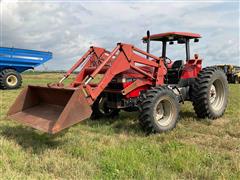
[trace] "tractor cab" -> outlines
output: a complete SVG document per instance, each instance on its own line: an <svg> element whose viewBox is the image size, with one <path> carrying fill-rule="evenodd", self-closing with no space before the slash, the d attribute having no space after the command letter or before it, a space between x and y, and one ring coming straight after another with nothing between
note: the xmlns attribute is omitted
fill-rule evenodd
<svg viewBox="0 0 240 180"><path fill-rule="evenodd" d="M189 63L196 64L202 62L197 62L198 58L197 54L194 55L194 59L191 59L190 54L190 41L193 40L194 42L198 42L201 37L200 35L195 33L181 32L170 32L150 35L150 31L147 31L147 36L146 36L142 38L143 42L147 44L147 52L150 53L150 42L153 41L158 41L162 42L162 51L161 58L163 58L165 65L166 66L168 71L167 72L166 78L165 78L168 84L175 84L179 83L180 79L182 76L182 72L184 67L188 66ZM186 62L185 64L183 59L174 61L170 59L167 55L167 44L171 45L178 44L185 44L185 58Z"/></svg>

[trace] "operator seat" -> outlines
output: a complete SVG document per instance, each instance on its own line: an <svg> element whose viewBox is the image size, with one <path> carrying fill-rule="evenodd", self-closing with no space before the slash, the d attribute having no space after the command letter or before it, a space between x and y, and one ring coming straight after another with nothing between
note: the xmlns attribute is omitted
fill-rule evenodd
<svg viewBox="0 0 240 180"><path fill-rule="evenodd" d="M177 84L181 75L182 71L182 68L184 64L184 61L182 60L177 60L171 65L173 66L169 69L168 70L167 75L168 83L171 84Z"/></svg>

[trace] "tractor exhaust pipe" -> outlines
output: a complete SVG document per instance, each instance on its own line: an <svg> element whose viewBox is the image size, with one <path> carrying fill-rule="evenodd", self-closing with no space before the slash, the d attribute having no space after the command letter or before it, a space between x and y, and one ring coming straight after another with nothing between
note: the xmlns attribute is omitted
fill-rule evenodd
<svg viewBox="0 0 240 180"><path fill-rule="evenodd" d="M147 34L147 53L150 53L150 31L148 29ZM147 59L149 59L149 56L146 56Z"/></svg>

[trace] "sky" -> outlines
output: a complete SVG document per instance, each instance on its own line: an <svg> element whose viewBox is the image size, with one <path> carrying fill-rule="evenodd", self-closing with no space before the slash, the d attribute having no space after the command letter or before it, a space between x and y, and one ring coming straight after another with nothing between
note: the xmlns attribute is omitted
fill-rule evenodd
<svg viewBox="0 0 240 180"><path fill-rule="evenodd" d="M97 46L105 48L110 51L115 47L118 42L129 43L144 50L146 49L146 45L142 43L141 37L145 36L147 29L153 34L164 32L180 31L197 33L201 34L202 37L198 43L191 43L191 58L196 52L203 60L203 65L206 66L217 64L233 64L240 65L239 42L239 1L197 1L193 2L189 1L72 1L59 1L55 0L43 1L23 1L0 0L1 16L1 46L8 47L13 47L49 51L53 53L53 59L37 69L40 70L67 70L88 50L90 46ZM185 48L181 45L176 44L167 47L167 56L173 60L185 59ZM157 56L161 56L161 46L160 42L153 42L151 46L151 53Z"/></svg>

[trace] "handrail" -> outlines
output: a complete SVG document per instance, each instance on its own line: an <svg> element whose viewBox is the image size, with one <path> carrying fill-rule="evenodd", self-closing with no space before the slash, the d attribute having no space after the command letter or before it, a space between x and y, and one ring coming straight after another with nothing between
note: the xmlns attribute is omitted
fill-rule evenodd
<svg viewBox="0 0 240 180"><path fill-rule="evenodd" d="M144 51L138 48L134 47L133 46L133 50L134 50L140 53L152 58L156 60L161 60L159 57L155 56Z"/></svg>

